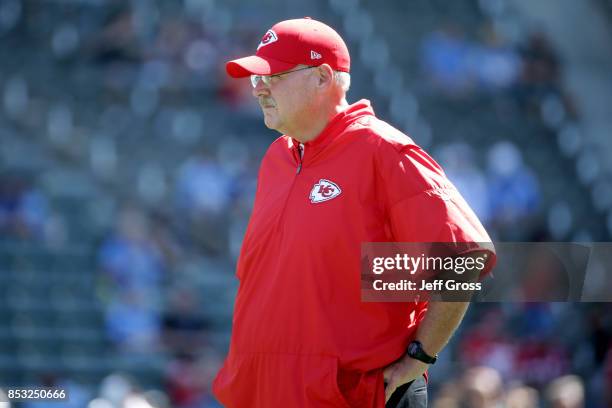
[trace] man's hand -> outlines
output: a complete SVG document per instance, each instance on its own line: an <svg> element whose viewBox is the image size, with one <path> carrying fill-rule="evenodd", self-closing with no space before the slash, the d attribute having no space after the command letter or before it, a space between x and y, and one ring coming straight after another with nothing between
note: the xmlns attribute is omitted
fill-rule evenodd
<svg viewBox="0 0 612 408"><path fill-rule="evenodd" d="M384 379L387 385L385 389L385 403L389 400L394 391L399 387L423 375L429 365L411 357L406 354L399 360L393 363L384 369L383 376L384 374Z"/></svg>
<svg viewBox="0 0 612 408"><path fill-rule="evenodd" d="M421 322L418 330L414 338L419 340L424 346L426 352L430 355L435 355L439 353L447 342L463 317L469 305L467 302L430 302L425 317ZM405 354L401 359L393 363L384 369L384 378L387 384L385 391L386 402L388 401L395 390L402 385L416 379L426 371L429 365Z"/></svg>

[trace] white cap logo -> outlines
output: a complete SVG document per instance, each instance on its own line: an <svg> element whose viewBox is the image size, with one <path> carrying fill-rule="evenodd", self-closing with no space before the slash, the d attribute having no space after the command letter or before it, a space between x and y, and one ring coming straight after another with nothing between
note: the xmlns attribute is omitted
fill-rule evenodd
<svg viewBox="0 0 612 408"><path fill-rule="evenodd" d="M258 51L261 47L262 47L270 44L278 40L276 33L272 30L270 28L262 38L260 43L257 48Z"/></svg>
<svg viewBox="0 0 612 408"><path fill-rule="evenodd" d="M311 59L321 59L322 57L322 55L312 50L311 49L310 55Z"/></svg>

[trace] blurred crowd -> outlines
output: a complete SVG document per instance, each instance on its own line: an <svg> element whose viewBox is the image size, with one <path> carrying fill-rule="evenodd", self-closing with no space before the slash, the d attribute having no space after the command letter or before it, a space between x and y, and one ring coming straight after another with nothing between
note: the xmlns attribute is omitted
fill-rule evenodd
<svg viewBox="0 0 612 408"><path fill-rule="evenodd" d="M440 391L443 401L461 401L466 398L478 398L489 403L472 403L457 406L483 407L494 406L542 406L562 407L609 406L612 402L612 333L607 315L610 309L607 304L578 305L578 304L553 303L495 304L480 307L473 317L473 324L466 327L456 341L453 355L464 374L461 378L451 377L450 381L441 382ZM519 395L530 398L520 405ZM473 372L473 367L481 367Z"/></svg>
<svg viewBox="0 0 612 408"><path fill-rule="evenodd" d="M581 407L585 406L585 391L582 381L579 377L570 375L557 378L550 384L542 394L534 388L517 383L511 383L505 386L499 373L493 368L486 366L476 366L468 369L459 380L445 384L431 404L432 408L466 407L475 408L497 407L516 408L539 407L543 402L549 407L562 408Z"/></svg>
<svg viewBox="0 0 612 408"><path fill-rule="evenodd" d="M537 176L533 171L523 160L521 152L516 145L508 141L502 141L492 145L487 151L485 172L478 165L472 148L464 142L458 142L442 146L434 153L450 179L460 191L484 224L490 228L494 237L496 232L515 228L517 224L527 225L536 223L541 203L541 193Z"/></svg>
<svg viewBox="0 0 612 408"><path fill-rule="evenodd" d="M264 129L247 83L226 79L221 61L253 50L263 26L211 1L187 0L176 4L134 1L127 5L71 7L28 0L2 0L0 8L0 49L0 91L2 98L0 125L4 161L0 175L0 236L3 242L31 243L55 251L77 244L90 246L96 278L94 301L101 305L106 336L112 354L146 359L153 355L165 356L155 392L129 374L118 372L105 377L99 388L83 387L70 378L41 379L40 383L68 386L72 391L70 407L100 408L206 408L219 406L210 395L210 382L224 355L235 287L232 272L252 205L259 159L274 135ZM545 402L551 407L566 408L612 404L612 322L606 304L529 304L521 305L474 305L472 315L453 345L447 375L432 376L432 407L536 407ZM418 51L426 94L450 103L502 96L511 100L516 108L502 106L498 112L515 109L529 127L533 121L547 129L559 129L564 121L578 119L572 100L563 92L560 60L543 33L536 32L514 45L502 39L484 18L478 39L468 37L460 27L441 23L423 36ZM509 138L489 139L484 145L468 138L433 143L428 147L496 240L606 239L605 235L581 233L567 205L545 190L551 182L536 169L529 146ZM561 146L571 152L574 140L568 135ZM416 132L414 139L429 144L426 135ZM5 62L12 49L16 49L14 62ZM26 141L25 154L15 155ZM76 198L74 211L66 205ZM355 57L354 70L361 69Z"/></svg>

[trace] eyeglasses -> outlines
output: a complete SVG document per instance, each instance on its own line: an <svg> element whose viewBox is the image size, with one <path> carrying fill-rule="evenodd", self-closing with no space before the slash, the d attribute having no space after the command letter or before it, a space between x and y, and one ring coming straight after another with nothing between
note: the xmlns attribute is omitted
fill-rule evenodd
<svg viewBox="0 0 612 408"><path fill-rule="evenodd" d="M250 77L253 88L256 88L260 80L267 86L271 85L272 78L276 77L280 77L284 75L308 69L315 68L315 66L309 66L298 69L277 74L269 75L251 75Z"/></svg>

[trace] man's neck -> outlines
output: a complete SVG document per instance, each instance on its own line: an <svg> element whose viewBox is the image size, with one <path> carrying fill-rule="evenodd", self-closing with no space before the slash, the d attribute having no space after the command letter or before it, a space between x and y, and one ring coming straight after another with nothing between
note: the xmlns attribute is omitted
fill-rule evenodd
<svg viewBox="0 0 612 408"><path fill-rule="evenodd" d="M292 132L284 132L288 135L302 143L306 143L317 138L335 116L346 109L349 106L346 99L342 99L339 103L323 109L323 114L314 115L319 118L312 120L307 127L303 127Z"/></svg>

